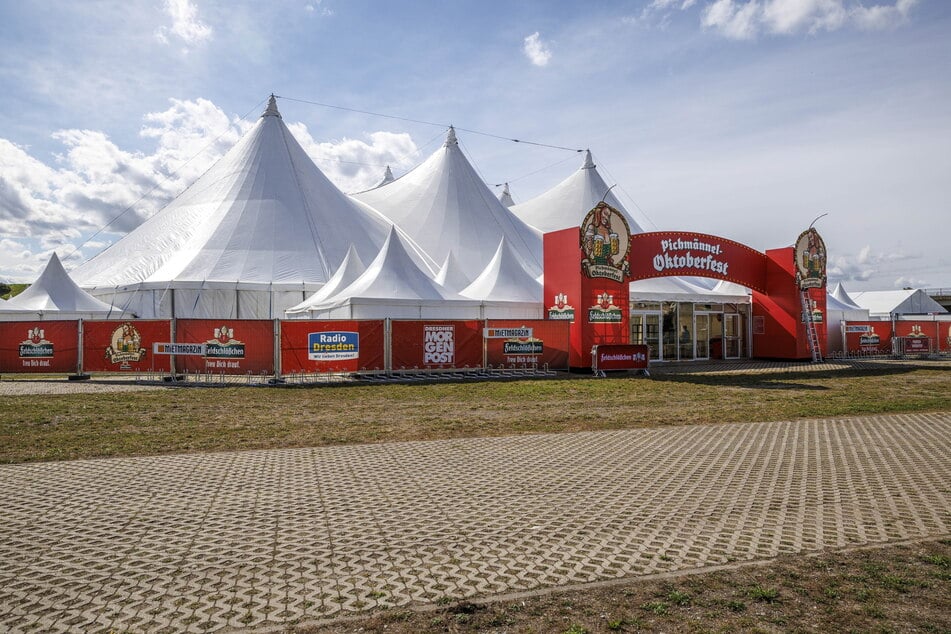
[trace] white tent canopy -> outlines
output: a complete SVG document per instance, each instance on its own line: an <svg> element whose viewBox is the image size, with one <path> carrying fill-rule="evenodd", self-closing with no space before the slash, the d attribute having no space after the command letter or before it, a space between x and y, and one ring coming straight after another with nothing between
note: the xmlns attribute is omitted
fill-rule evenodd
<svg viewBox="0 0 951 634"><path fill-rule="evenodd" d="M131 308L141 316L275 318L326 283L343 260L351 243L363 260L372 260L385 240L392 224L376 211L342 193L319 170L284 124L273 96L258 122L229 152L177 198L137 228L73 272L76 282L97 296ZM412 244L413 257L423 266L435 272L435 262L422 250Z"/></svg>
<svg viewBox="0 0 951 634"><path fill-rule="evenodd" d="M472 281L462 268L451 251L447 255L440 270L435 279L438 284L451 291L458 292L468 286Z"/></svg>
<svg viewBox="0 0 951 634"><path fill-rule="evenodd" d="M460 292L462 296L474 299L507 302L542 303L543 286L521 266L516 256L504 238L500 242L492 259L486 267L472 283Z"/></svg>
<svg viewBox="0 0 951 634"><path fill-rule="evenodd" d="M826 311L825 316L827 327L827 347L830 352L844 352L844 343L841 322L869 321L869 311L854 304L842 301L837 295L836 291L840 289L839 285L834 289L826 294ZM840 295L845 293L844 289L841 289Z"/></svg>
<svg viewBox="0 0 951 634"><path fill-rule="evenodd" d="M408 254L404 240L393 227L377 256L360 276L350 284L333 295L314 303L295 307L295 312L287 317L301 317L334 319L424 318L428 317L451 318L477 318L479 314L479 302L467 300L439 285L425 272L419 268Z"/></svg>
<svg viewBox="0 0 951 634"><path fill-rule="evenodd" d="M57 255L54 252L44 270L35 282L21 293L7 301L0 303L0 320L15 320L35 317L41 319L122 318L127 317L122 310L99 300L84 291L72 280L63 267Z"/></svg>
<svg viewBox="0 0 951 634"><path fill-rule="evenodd" d="M854 301L849 295L841 282L838 282L828 294L828 297L835 298L840 304L858 308L857 304Z"/></svg>
<svg viewBox="0 0 951 634"><path fill-rule="evenodd" d="M852 292L851 297L857 306L867 309L872 319L889 319L904 314L924 314L947 313L948 311L921 289L903 289L905 290Z"/></svg>
<svg viewBox="0 0 951 634"><path fill-rule="evenodd" d="M343 262L328 282L319 290L299 304L286 310L284 315L291 316L308 313L311 306L318 304L328 299L354 282L366 271L366 267L362 262L356 252L355 248L351 245Z"/></svg>
<svg viewBox="0 0 951 634"><path fill-rule="evenodd" d="M629 224L631 233L642 233L642 229L615 196L597 170L589 150L585 150L582 167L557 185L528 201L511 206L511 211L525 222L544 233L581 225L585 215L602 200L622 213Z"/></svg>
<svg viewBox="0 0 951 634"><path fill-rule="evenodd" d="M729 282L718 282L712 288L695 283L692 278L676 277L659 277L631 282L629 288L631 301L643 301L647 302L668 301L708 303L750 303L750 292L745 287Z"/></svg>
<svg viewBox="0 0 951 634"><path fill-rule="evenodd" d="M542 272L541 236L504 207L478 175L459 147L454 130L450 128L445 144L420 165L390 184L353 195L357 199L371 205L404 230L436 260L441 262L451 250L467 274L474 275L482 271L489 262L502 236L515 248L523 265L534 277Z"/></svg>

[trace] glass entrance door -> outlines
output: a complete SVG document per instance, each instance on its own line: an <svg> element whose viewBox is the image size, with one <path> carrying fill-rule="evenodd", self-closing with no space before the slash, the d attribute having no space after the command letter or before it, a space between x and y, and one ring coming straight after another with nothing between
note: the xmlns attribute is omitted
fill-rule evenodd
<svg viewBox="0 0 951 634"><path fill-rule="evenodd" d="M709 359L710 355L709 338L710 340L710 315L705 313L696 313L694 319L694 333L695 338L694 359Z"/></svg>
<svg viewBox="0 0 951 634"><path fill-rule="evenodd" d="M723 350L725 359L734 359L741 358L743 345L742 327L740 314L724 314L724 346Z"/></svg>
<svg viewBox="0 0 951 634"><path fill-rule="evenodd" d="M631 338L630 340L632 344L645 344L649 346L650 354L650 359L657 360L660 358L660 313L636 313L631 315Z"/></svg>

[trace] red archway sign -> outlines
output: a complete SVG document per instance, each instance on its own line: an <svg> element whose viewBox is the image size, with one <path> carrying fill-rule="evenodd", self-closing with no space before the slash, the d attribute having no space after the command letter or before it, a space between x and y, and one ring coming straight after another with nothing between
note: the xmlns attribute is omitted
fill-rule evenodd
<svg viewBox="0 0 951 634"><path fill-rule="evenodd" d="M712 235L690 232L653 232L631 235L630 268L630 281L670 276L687 276L704 277L736 283L760 292L766 292L766 255L738 242Z"/></svg>

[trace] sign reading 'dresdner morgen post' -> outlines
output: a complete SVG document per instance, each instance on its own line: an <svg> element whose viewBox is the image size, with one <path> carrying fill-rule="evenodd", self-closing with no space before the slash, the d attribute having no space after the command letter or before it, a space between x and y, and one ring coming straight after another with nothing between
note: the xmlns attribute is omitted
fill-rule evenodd
<svg viewBox="0 0 951 634"><path fill-rule="evenodd" d="M742 244L718 236L689 232L652 232L631 235L630 274L631 280L637 280L669 276L698 276L733 282L764 293L766 285L766 271L764 254Z"/></svg>

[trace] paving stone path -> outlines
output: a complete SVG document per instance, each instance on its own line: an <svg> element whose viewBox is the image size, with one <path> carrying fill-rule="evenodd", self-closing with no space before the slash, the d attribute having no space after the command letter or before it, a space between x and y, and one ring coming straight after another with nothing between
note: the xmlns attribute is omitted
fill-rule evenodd
<svg viewBox="0 0 951 634"><path fill-rule="evenodd" d="M0 632L202 632L278 627L282 624L351 614L370 608L512 592L768 558L781 554L943 535L951 532L951 412L789 422L711 425L621 431L77 461L0 466Z"/></svg>

